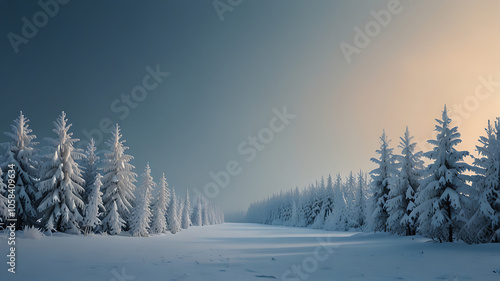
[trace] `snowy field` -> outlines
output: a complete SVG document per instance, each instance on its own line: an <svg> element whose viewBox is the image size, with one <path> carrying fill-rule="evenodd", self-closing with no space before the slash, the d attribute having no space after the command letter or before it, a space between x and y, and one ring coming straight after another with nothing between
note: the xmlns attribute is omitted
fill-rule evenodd
<svg viewBox="0 0 500 281"><path fill-rule="evenodd" d="M254 224L228 224L191 228L174 235L158 235L148 238L100 236L85 237L60 234L36 240L21 238L23 233L18 233L16 274L7 273L7 267L3 261L0 280L53 281L100 280L106 281L207 280L213 281L236 280L438 280L500 280L500 244L479 245L453 244L439 244L420 237L396 237L385 234L328 232L319 230L280 227ZM1 233L1 251L5 261L6 246L5 233Z"/></svg>

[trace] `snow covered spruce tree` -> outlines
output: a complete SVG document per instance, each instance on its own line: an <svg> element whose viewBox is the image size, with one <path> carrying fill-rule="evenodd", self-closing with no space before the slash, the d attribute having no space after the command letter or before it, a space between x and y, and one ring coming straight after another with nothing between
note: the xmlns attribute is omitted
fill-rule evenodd
<svg viewBox="0 0 500 281"><path fill-rule="evenodd" d="M305 221L305 225L303 226L310 226L314 221L316 215L314 207L314 203L318 200L319 196L318 197L317 192L315 189L314 184L311 184L303 193L304 200L302 202L302 211L304 215Z"/></svg>
<svg viewBox="0 0 500 281"><path fill-rule="evenodd" d="M2 170L7 171L9 165L14 165L15 175L15 200L17 220L16 225L16 229L21 229L25 226L33 225L37 224L38 215L35 197L37 193L36 183L40 175L38 171L39 168L38 157L39 150L35 148L38 143L34 141L36 137L28 126L29 120L20 112L19 116L11 126L12 132L5 132L5 135L10 138L10 142L1 144L5 148L6 152L2 166ZM7 183L7 172L4 175L4 183Z"/></svg>
<svg viewBox="0 0 500 281"><path fill-rule="evenodd" d="M208 215L208 203L206 198L205 197L201 197L202 199L202 224L203 226L208 225L210 225Z"/></svg>
<svg viewBox="0 0 500 281"><path fill-rule="evenodd" d="M325 219L326 221L326 216L328 216L328 214L332 213L334 208L334 194L333 181L331 175L328 175L327 182L325 188L323 201L322 205L325 210Z"/></svg>
<svg viewBox="0 0 500 281"><path fill-rule="evenodd" d="M289 219L285 224L285 225L290 226L294 226L296 225L299 218L298 215L298 210L296 202L293 198L292 200L291 214Z"/></svg>
<svg viewBox="0 0 500 281"><path fill-rule="evenodd" d="M364 175L362 171L360 171L357 176L357 185L355 197L354 202L354 207L352 210L352 218L355 224L355 227L362 229L365 225L366 204L365 193L366 184Z"/></svg>
<svg viewBox="0 0 500 281"><path fill-rule="evenodd" d="M183 229L188 229L188 228L191 224L191 219L190 221L191 213L191 208L189 194L189 190L186 190L186 196L184 201L183 212L181 227Z"/></svg>
<svg viewBox="0 0 500 281"><path fill-rule="evenodd" d="M136 197L134 196L135 184L137 175L133 172L134 166L129 163L133 157L124 153L129 148L124 145L124 141L117 123L111 133L111 138L106 142L110 147L110 152L105 154L103 171L105 174L103 178L103 200L106 211L105 218L103 221L103 230L111 233L120 233L112 229L119 225L116 219L106 218L109 216L116 217L116 214L113 214L113 204L116 204L116 210L119 218L118 221L124 221L128 220L132 207L132 200ZM108 222L114 224L109 226Z"/></svg>
<svg viewBox="0 0 500 281"><path fill-rule="evenodd" d="M313 211L314 221L310 227L313 228L317 229L321 229L323 228L326 215L326 206L323 206L324 200L325 197L326 199L326 189L324 181L324 179L322 176L320 183L316 182L316 185L313 190L314 191L313 204L313 208L312 206Z"/></svg>
<svg viewBox="0 0 500 281"><path fill-rule="evenodd" d="M81 210L84 205L81 196L84 190L82 186L84 183L79 165L75 161L84 157L83 152L79 149L74 148L74 144L80 140L73 138L69 130L72 125L67 123L66 115L64 111L54 123L55 127L54 131L57 135L56 139L46 138L49 143L48 150L51 152L45 156L41 169L41 179L38 185L38 196L41 200L37 209L42 215L42 222L45 228L50 231L55 231L76 233L80 233L79 225L82 221Z"/></svg>
<svg viewBox="0 0 500 281"><path fill-rule="evenodd" d="M382 136L380 138L380 149L375 152L380 155L379 158L371 158L371 161L377 164L379 167L371 171L373 195L374 210L372 220L373 227L375 231L387 231L387 220L389 216L387 209L386 202L388 198L389 190L389 182L393 172L393 149L389 147L389 141L384 129Z"/></svg>
<svg viewBox="0 0 500 281"><path fill-rule="evenodd" d="M102 220L102 225L105 225L106 232L111 235L116 235L120 234L125 225L125 221L121 218L118 212L117 204L116 203L114 199L110 204L110 208L108 212L106 217Z"/></svg>
<svg viewBox="0 0 500 281"><path fill-rule="evenodd" d="M348 224L349 220L347 211L346 200L345 196L343 191L344 189L342 181L342 178L340 174L338 174L333 188L334 190L334 208L332 213L326 218L324 229L329 230L334 230L343 231L348 230Z"/></svg>
<svg viewBox="0 0 500 281"><path fill-rule="evenodd" d="M346 202L347 212L348 225L348 229L357 228L358 226L357 221L356 223L355 218L357 214L357 210L355 210L355 205L354 203L357 191L356 188L356 181L353 172L351 171L348 176L344 187L344 193Z"/></svg>
<svg viewBox="0 0 500 281"><path fill-rule="evenodd" d="M425 177L422 181L417 193L416 206L410 216L414 218L418 215L419 232L431 238L436 239L441 242L447 241L452 243L456 231L460 230L466 220L468 208L471 206L471 199L468 197L471 193L471 189L466 182L467 178L463 173L472 168L462 160L469 154L467 151L457 151L455 147L461 142L457 127L451 127L451 120L448 116L448 111L445 105L441 120L435 119L438 123L436 126L437 136L435 140L429 140L428 143L434 146L433 150L425 153L424 156L430 159L433 162L425 169Z"/></svg>
<svg viewBox="0 0 500 281"><path fill-rule="evenodd" d="M102 200L102 195L103 195L101 191L102 183L101 181L102 177L98 172L93 181L93 186L89 189L87 199L87 204L85 205L85 209L83 222L84 234L86 235L93 232L101 224L100 215L105 209Z"/></svg>
<svg viewBox="0 0 500 281"><path fill-rule="evenodd" d="M168 230L173 234L174 234L180 231L180 223L178 219L178 202L175 195L175 189L173 188L172 187L171 200L168 208L167 215Z"/></svg>
<svg viewBox="0 0 500 281"><path fill-rule="evenodd" d="M192 219L191 219L193 226L202 226L202 205L201 196L198 196L196 200L196 203L194 207L193 208Z"/></svg>
<svg viewBox="0 0 500 281"><path fill-rule="evenodd" d="M419 182L422 177L423 165L422 156L422 152L415 152L415 148L417 144L413 142L413 136L411 136L407 126L404 136L400 138L400 143L398 147L402 149L401 155L394 155L396 162L397 160L395 174L391 181L390 187L389 198L386 203L388 211L390 215L387 221L389 231L396 234L415 235L416 231L415 226L415 220L409 217L415 206L415 196L419 186Z"/></svg>
<svg viewBox="0 0 500 281"><path fill-rule="evenodd" d="M500 118L497 118L493 126L489 120L486 130L486 136L480 137L479 141L482 145L476 146L479 156L474 159L474 169L477 175L474 178L474 189L475 187L474 206L475 212L472 217L463 229L464 235L461 237L466 241L471 243L500 242Z"/></svg>
<svg viewBox="0 0 500 281"><path fill-rule="evenodd" d="M145 237L149 236L149 225L152 216L151 207L152 195L152 191L156 185L151 175L151 170L148 162L144 172L142 175L142 184L138 190L137 198L138 198L137 203L134 209L130 220L131 232L133 236L141 237Z"/></svg>
<svg viewBox="0 0 500 281"><path fill-rule="evenodd" d="M151 226L151 233L165 233L167 230L167 219L166 221L167 213L168 203L170 199L170 193L168 188L168 184L164 174L163 173L161 178L159 184L160 189L158 194L157 199L153 207L153 220Z"/></svg>
<svg viewBox="0 0 500 281"><path fill-rule="evenodd" d="M184 201L179 197L177 197L177 220L179 223L179 227L183 226L182 225L183 210L184 206Z"/></svg>
<svg viewBox="0 0 500 281"><path fill-rule="evenodd" d="M92 138L89 143L85 152L85 157L82 166L84 170L83 178L85 181L84 188L85 190L83 196L82 196L85 203L89 202L88 201L88 196L92 191L93 186L94 188L94 182L99 171L98 167L98 163L100 158L96 155L96 149L94 139Z"/></svg>

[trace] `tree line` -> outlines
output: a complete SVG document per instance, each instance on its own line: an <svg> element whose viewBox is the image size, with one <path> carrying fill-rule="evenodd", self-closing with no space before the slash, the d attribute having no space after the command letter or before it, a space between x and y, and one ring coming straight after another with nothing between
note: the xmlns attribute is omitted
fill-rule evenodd
<svg viewBox="0 0 500 281"><path fill-rule="evenodd" d="M71 125L63 111L54 123L55 138L45 138L46 145L43 150L38 148L39 144L28 125L29 120L21 113L11 126L11 131L5 133L11 141L1 144L5 152L1 160L0 181L0 222L9 219L16 219L16 229L22 229L27 226L39 227L46 230L78 234L101 233L116 235L128 230L133 236L147 236L152 233L175 233L192 225L198 226L223 223L224 217L222 210L203 197L197 197L192 208L188 190L183 199L176 196L174 187L169 188L164 173L158 184L152 178L149 162L141 176L141 184L136 189L137 175L134 171L135 167L129 162L134 158L126 153L127 149L118 123L113 129L107 144L110 150L98 152L92 139L85 151L75 147L79 141L70 131ZM8 188L7 183L15 184L15 188ZM12 173L4 172L10 169L14 169Z"/></svg>
<svg viewBox="0 0 500 281"><path fill-rule="evenodd" d="M302 190L298 188L281 192L251 205L247 211L246 220L250 222L344 231L351 230L388 232L399 235L422 235L440 242L450 242L461 240L467 243L477 243L500 242L500 117L493 122L489 121L485 131L485 135L480 137L475 156L466 151L458 151L457 147L461 142L461 136L457 127L452 125L446 105L440 119L436 119L436 138L427 141L432 146L432 150L426 152L416 151L417 144L407 128L398 145L399 153L395 154L385 131L380 138L380 148L376 151L377 157L370 159L378 166L370 173L370 180L362 171L355 175L351 173L345 180L338 174L334 181L330 175ZM465 161L467 157L472 157L472 166Z"/></svg>

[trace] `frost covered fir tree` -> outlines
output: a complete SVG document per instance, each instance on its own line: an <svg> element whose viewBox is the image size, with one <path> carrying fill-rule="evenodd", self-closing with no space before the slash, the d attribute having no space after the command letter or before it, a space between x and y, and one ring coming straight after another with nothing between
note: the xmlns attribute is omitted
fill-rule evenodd
<svg viewBox="0 0 500 281"><path fill-rule="evenodd" d="M319 229L323 228L324 223L326 214L326 206L323 206L323 204L325 196L325 186L324 179L322 176L320 183L316 182L316 186L313 189L313 206L312 204L313 216L314 220L310 227L312 228Z"/></svg>
<svg viewBox="0 0 500 281"><path fill-rule="evenodd" d="M357 176L357 185L355 197L354 202L354 207L352 210L352 214L353 220L355 224L355 227L360 228L364 227L365 223L365 208L366 210L365 201L365 192L364 192L366 184L363 172L360 171Z"/></svg>
<svg viewBox="0 0 500 281"><path fill-rule="evenodd" d="M303 226L310 226L314 221L316 215L314 207L315 203L318 199L319 197L317 193L313 184L312 184L303 192L304 200L302 206L302 210L305 220L305 225Z"/></svg>
<svg viewBox="0 0 500 281"><path fill-rule="evenodd" d="M102 200L102 195L103 195L101 191L102 183L101 181L102 177L98 172L94 180L92 188L89 189L89 193L87 197L87 204L85 205L85 209L83 222L84 234L86 235L93 232L102 222L99 218L101 213L105 210Z"/></svg>
<svg viewBox="0 0 500 281"><path fill-rule="evenodd" d="M346 202L346 207L347 215L346 217L348 225L347 226L348 229L355 228L359 227L357 219L359 212L356 208L357 207L355 203L356 198L358 191L357 192L356 180L353 172L350 172L349 176L347 177L346 182L344 188L344 194Z"/></svg>
<svg viewBox="0 0 500 281"><path fill-rule="evenodd" d="M298 210L297 205L295 200L292 200L292 207L290 219L286 222L286 225L291 226L295 226L297 223L299 219L298 214Z"/></svg>
<svg viewBox="0 0 500 281"><path fill-rule="evenodd" d="M366 185L365 192L365 224L364 231L373 231L372 214L374 209L373 202L370 198L374 197L373 196L371 180L371 177L369 177L369 173L365 173L365 181Z"/></svg>
<svg viewBox="0 0 500 281"><path fill-rule="evenodd" d="M107 213L107 215L102 221L103 229L105 229L108 234L112 235L116 235L120 234L125 225L125 221L119 216L117 205L115 201L110 202L110 209Z"/></svg>
<svg viewBox="0 0 500 281"><path fill-rule="evenodd" d="M83 178L85 181L84 187L85 191L84 190L83 198L84 202L88 202L88 194L92 193L92 189L94 185L94 182L98 173L98 163L100 158L96 154L96 149L94 139L92 138L89 143L85 152L85 157L83 161L83 165L82 166L84 170Z"/></svg>
<svg viewBox="0 0 500 281"><path fill-rule="evenodd" d="M38 215L35 197L37 193L36 183L39 176L39 168L38 157L39 150L35 148L38 143L34 141L36 137L28 126L29 120L20 112L19 116L11 126L12 132L5 132L5 135L10 138L10 142L2 144L6 152L4 158L5 162L2 165L2 170L7 171L9 165L14 165L15 175L14 183L16 183L15 192L16 216L17 216L16 229L21 229L25 226L37 224ZM7 172L4 175L4 183L7 183Z"/></svg>
<svg viewBox="0 0 500 281"><path fill-rule="evenodd" d="M386 204L388 211L390 215L387 221L389 231L396 234L415 235L416 231L415 226L415 220L409 216L415 207L415 196L419 186L420 179L421 181L423 169L422 152L416 152L415 150L417 143L413 142L413 136L411 136L407 126L404 136L400 138L400 143L398 147L402 149L401 155L395 155L396 165L395 176L392 178L390 187L389 198Z"/></svg>
<svg viewBox="0 0 500 281"><path fill-rule="evenodd" d="M191 208L189 195L189 191L187 189L186 192L186 196L184 201L183 212L181 227L183 229L188 229L188 228L191 224L190 215L191 217Z"/></svg>
<svg viewBox="0 0 500 281"><path fill-rule="evenodd" d="M179 223L179 227L183 226L182 225L183 210L184 206L184 202L181 198L177 197L177 220Z"/></svg>
<svg viewBox="0 0 500 281"><path fill-rule="evenodd" d="M330 213L325 222L324 228L327 230L334 230L343 231L348 230L348 220L349 222L348 216L345 195L344 197L342 178L340 174L338 174L334 186L334 209L332 213Z"/></svg>
<svg viewBox="0 0 500 281"><path fill-rule="evenodd" d="M116 210L122 221L127 221L132 208L132 200L136 197L134 196L135 184L137 175L133 172L134 166L129 163L133 158L133 157L124 153L129 147L124 146L124 142L118 123L111 132L111 138L106 142L110 147L110 152L105 154L103 171L105 174L103 177L103 200L106 211L107 212L105 216L109 216L112 209L112 205L116 203ZM110 225L103 223L103 231L110 231ZM116 231L111 232L116 233Z"/></svg>
<svg viewBox="0 0 500 281"><path fill-rule="evenodd" d="M142 184L138 191L138 201L133 211L133 213L130 219L131 232L133 236L140 237L147 237L149 234L149 224L152 216L151 207L152 195L152 191L156 185L153 180L149 163L147 163L144 173L142 175Z"/></svg>
<svg viewBox="0 0 500 281"><path fill-rule="evenodd" d="M39 195L41 200L37 209L42 215L42 223L47 230L64 232L79 233L79 226L83 219L80 212L84 205L81 196L84 190L82 186L84 183L79 165L75 161L84 157L83 152L79 149L74 148L74 144L80 140L73 138L69 130L72 125L67 123L66 115L63 111L59 118L54 122L55 128L53 131L57 134L57 138L53 139L46 138L49 143L48 149L50 153L44 157L41 169L41 179L38 185Z"/></svg>
<svg viewBox="0 0 500 281"><path fill-rule="evenodd" d="M389 141L384 129L382 136L380 138L380 148L376 152L379 156L379 158L373 158L370 160L379 166L371 172L373 196L374 211L372 217L372 223L375 231L386 231L387 227L387 220L389 216L387 211L386 202L388 198L389 190L389 182L393 172L393 154L392 156L393 149L389 147Z"/></svg>
<svg viewBox="0 0 500 281"><path fill-rule="evenodd" d="M493 126L489 120L486 130L486 136L480 137L479 141L482 145L476 146L479 156L474 159L474 169L477 175L474 177L475 197L475 212L463 230L468 234L463 238L468 242L476 243L493 242L500 243L500 118L497 118Z"/></svg>
<svg viewBox="0 0 500 281"><path fill-rule="evenodd" d="M298 218L297 222L294 226L301 227L306 227L307 223L306 212L308 208L305 196L305 190L301 192L301 190L300 192L297 186L296 188L297 208Z"/></svg>
<svg viewBox="0 0 500 281"><path fill-rule="evenodd" d="M334 196L333 181L331 175L328 175L327 182L325 188L323 202L323 206L325 210L325 219L328 214L332 213L334 206Z"/></svg>
<svg viewBox="0 0 500 281"><path fill-rule="evenodd" d="M201 197L202 199L202 224L203 226L208 225L210 225L208 215L208 203L205 197Z"/></svg>
<svg viewBox="0 0 500 281"><path fill-rule="evenodd" d="M178 202L175 195L175 190L176 189L172 188L171 198L167 213L167 217L168 229L172 234L174 234L181 230L180 229L180 223L178 219Z"/></svg>
<svg viewBox="0 0 500 281"><path fill-rule="evenodd" d="M314 229L322 229L324 226L326 214L326 209L324 208L320 208L320 212L316 215L314 222L310 227Z"/></svg>
<svg viewBox="0 0 500 281"><path fill-rule="evenodd" d="M153 220L151 226L151 233L163 233L167 231L167 222L166 218L167 214L168 203L170 199L170 193L168 188L168 184L164 174L163 173L161 178L159 184L160 189L157 198L156 202L153 207Z"/></svg>
<svg viewBox="0 0 500 281"><path fill-rule="evenodd" d="M196 203L194 207L193 208L192 219L191 219L193 226L202 226L202 207L201 196L198 196L196 200Z"/></svg>
<svg viewBox="0 0 500 281"><path fill-rule="evenodd" d="M463 226L462 222L466 220L468 208L471 204L471 199L468 197L471 193L471 189L466 182L467 178L463 173L472 168L462 160L469 154L467 151L457 151L455 147L461 142L457 127L450 127L451 120L448 116L448 111L445 105L441 120L435 119L438 123L436 126L437 136L435 140L429 140L428 143L434 146L433 150L425 153L424 156L430 159L433 162L425 169L425 178L421 181L416 200L416 206L410 215L415 218L418 214L419 229L421 233L431 238L439 240L440 242L447 241L452 242L454 238L454 233Z"/></svg>
<svg viewBox="0 0 500 281"><path fill-rule="evenodd" d="M4 183L3 178L3 173L1 169L0 170L0 222L4 223L9 216L8 204L7 193L6 195L7 189L7 185Z"/></svg>

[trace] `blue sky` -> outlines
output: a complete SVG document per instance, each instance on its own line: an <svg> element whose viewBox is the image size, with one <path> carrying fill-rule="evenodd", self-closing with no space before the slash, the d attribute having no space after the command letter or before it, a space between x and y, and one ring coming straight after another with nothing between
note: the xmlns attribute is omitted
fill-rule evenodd
<svg viewBox="0 0 500 281"><path fill-rule="evenodd" d="M494 26L498 2L486 1L472 7L465 2L442 1L436 4L401 1L401 9L361 53L354 55L351 63L347 62L339 47L341 42L353 43L356 25L362 27L373 18L369 11L387 9L387 1L244 1L225 14L222 22L211 1L103 1L72 1L59 7L58 13L25 44L20 44L17 55L7 37L10 32L21 34L22 17L31 19L42 8L34 1L0 1L0 82L3 101L0 131L5 131L21 109L31 120L31 127L38 138L53 137L52 123L62 110L66 111L76 137L86 141L83 131L96 129L103 118L120 123L139 175L149 160L156 181L164 171L169 182L179 192L195 188L201 190L211 179L208 172L222 170L230 160L240 162L242 170L213 201L227 210L245 209L249 203L280 190L305 185L325 174L372 169L369 159L378 145L378 136L385 127L395 143L408 124L420 140L428 138L443 105L463 103L478 84L478 77L499 72L498 31ZM297 116L249 163L237 150L238 145L268 126L275 108L284 108ZM141 85L148 66L154 68L170 74L122 120L110 105L124 94ZM462 124L469 137L465 144L472 148L487 119L497 115L498 96L494 96L481 104ZM98 149L107 149L103 143Z"/></svg>

